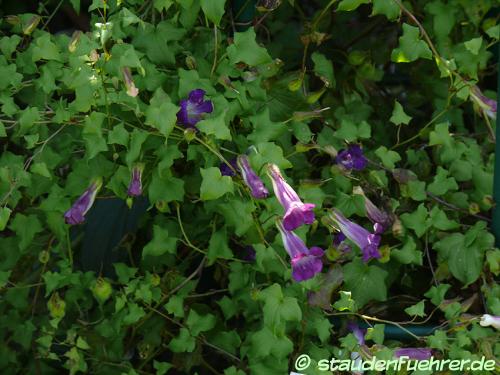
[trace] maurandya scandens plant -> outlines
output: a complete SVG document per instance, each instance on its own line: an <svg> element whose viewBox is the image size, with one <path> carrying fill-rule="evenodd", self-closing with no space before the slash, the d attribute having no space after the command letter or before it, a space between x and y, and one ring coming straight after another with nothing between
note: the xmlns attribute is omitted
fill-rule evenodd
<svg viewBox="0 0 500 375"><path fill-rule="evenodd" d="M245 183L250 189L253 197L258 199L262 199L267 197L269 193L263 182L260 178L251 167L249 161L248 156L244 155L240 155L237 159L237 163Z"/></svg>
<svg viewBox="0 0 500 375"><path fill-rule="evenodd" d="M127 194L130 196L140 196L142 193L142 179L143 165L135 165L132 170L131 179L128 187Z"/></svg>
<svg viewBox="0 0 500 375"><path fill-rule="evenodd" d="M205 113L211 113L213 110L213 105L212 101L208 100L204 100L205 92L203 89L196 89L189 92L188 99L184 99L180 101L180 109L177 115L178 122L186 127L191 128L195 128L196 124L201 121Z"/></svg>

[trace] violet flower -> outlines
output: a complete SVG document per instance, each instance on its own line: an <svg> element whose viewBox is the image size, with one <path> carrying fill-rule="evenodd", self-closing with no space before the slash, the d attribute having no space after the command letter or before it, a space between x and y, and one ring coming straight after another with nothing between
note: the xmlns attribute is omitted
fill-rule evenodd
<svg viewBox="0 0 500 375"><path fill-rule="evenodd" d="M286 230L281 222L277 222L277 226L281 234L284 246L291 259L292 273L294 280L299 282L313 278L316 274L321 272L323 264L321 258L324 252L320 247L312 247L308 249L304 242L294 233Z"/></svg>
<svg viewBox="0 0 500 375"><path fill-rule="evenodd" d="M363 254L362 260L366 262L373 258L380 258L381 255L378 249L378 246L380 242L380 236L376 234L372 234L364 228L357 224L349 220L338 210L334 209L330 216L331 219L338 225L340 230L346 237L357 245L361 250Z"/></svg>
<svg viewBox="0 0 500 375"><path fill-rule="evenodd" d="M359 345L364 345L365 343L365 336L366 330L362 330L357 324L353 322L349 322L347 327L353 334L356 338L358 342Z"/></svg>
<svg viewBox="0 0 500 375"><path fill-rule="evenodd" d="M295 229L304 224L312 224L315 219L314 210L315 205L311 203L303 203L297 194L287 182L286 182L277 166L273 164L269 164L268 168L270 177L272 181L274 192L278 200L283 207L285 211L283 219L283 225L286 230L290 231Z"/></svg>
<svg viewBox="0 0 500 375"><path fill-rule="evenodd" d="M426 360L432 357L432 350L429 348L400 348L395 350L394 355L395 357L399 358L404 356L416 360Z"/></svg>
<svg viewBox="0 0 500 375"><path fill-rule="evenodd" d="M223 162L220 163L219 167L222 176L229 176L231 177L236 175L235 170L238 170L237 160L238 159L234 158L230 160L229 161L229 166L227 163Z"/></svg>
<svg viewBox="0 0 500 375"><path fill-rule="evenodd" d="M365 204L365 208L367 216L374 225L373 227L375 234L381 234L392 225L392 219L390 215L386 212L381 210L375 206L371 200L367 197L361 187L358 186L353 189L353 193L363 196Z"/></svg>
<svg viewBox="0 0 500 375"><path fill-rule="evenodd" d="M360 145L356 144L352 144L348 146L347 150L343 150L339 151L336 157L336 163L342 165L345 169L352 170L352 169L357 170L361 170L365 168L368 162L364 155Z"/></svg>
<svg viewBox="0 0 500 375"><path fill-rule="evenodd" d="M245 183L250 189L253 197L259 199L263 199L267 197L269 193L265 186L263 182L250 166L248 157L245 155L240 155L237 159L237 163Z"/></svg>
<svg viewBox="0 0 500 375"><path fill-rule="evenodd" d="M204 113L211 113L213 110L213 103L209 100L204 101L205 90L200 89L196 89L189 92L188 99L184 99L180 101L180 109L177 114L177 118L178 122L184 125L184 126L194 128L197 123L202 119Z"/></svg>
<svg viewBox="0 0 500 375"><path fill-rule="evenodd" d="M346 236L341 232L340 232L334 236L333 241L333 246L343 253L346 253L351 251L351 246L346 243L345 244Z"/></svg>
<svg viewBox="0 0 500 375"><path fill-rule="evenodd" d="M472 90L471 90L470 94L473 100L485 114L492 119L496 119L497 109L497 102L494 100L484 96L480 90L477 86L473 86Z"/></svg>
<svg viewBox="0 0 500 375"><path fill-rule="evenodd" d="M500 316L495 316L487 314L485 314L481 316L480 325L484 327L492 326L493 327L498 330L500 329Z"/></svg>
<svg viewBox="0 0 500 375"><path fill-rule="evenodd" d="M255 261L256 257L256 252L253 246L249 245L248 245L244 247L244 253L242 259L247 261L251 262Z"/></svg>
<svg viewBox="0 0 500 375"><path fill-rule="evenodd" d="M142 175L143 167L142 165L138 165L133 167L132 171L131 180L128 187L128 191L127 192L129 196L138 196L142 194Z"/></svg>
<svg viewBox="0 0 500 375"><path fill-rule="evenodd" d="M72 225L80 224L84 222L85 218L85 215L93 205L95 198L98 192L102 185L102 181L100 179L92 183L87 189L76 201L69 210L65 212L64 217L66 223Z"/></svg>

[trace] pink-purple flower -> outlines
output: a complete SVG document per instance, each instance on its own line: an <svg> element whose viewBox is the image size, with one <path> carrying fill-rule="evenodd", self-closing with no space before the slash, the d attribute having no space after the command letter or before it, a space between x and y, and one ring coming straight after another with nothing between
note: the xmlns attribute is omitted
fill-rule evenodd
<svg viewBox="0 0 500 375"><path fill-rule="evenodd" d="M346 237L357 245L361 250L363 254L362 258L364 262L368 262L371 258L380 258L381 255L378 249L380 241L380 236L376 234L372 234L367 230L359 225L349 220L338 210L334 209L331 214L330 217L338 226L340 230Z"/></svg>
<svg viewBox="0 0 500 375"><path fill-rule="evenodd" d="M346 238L346 236L341 232L337 233L339 234L334 235L333 242L333 247L340 251L344 253L346 253L351 251L351 246L345 242Z"/></svg>
<svg viewBox="0 0 500 375"><path fill-rule="evenodd" d="M292 276L298 282L313 278L315 275L321 272L323 264L321 258L324 252L320 247L311 247L309 250L302 239L294 233L286 230L281 222L277 222L277 226L280 232L285 249L291 258Z"/></svg>
<svg viewBox="0 0 500 375"><path fill-rule="evenodd" d="M311 203L303 203L297 194L290 185L286 182L277 166L273 164L269 164L268 169L270 177L272 181L274 192L278 200L283 207L285 211L283 219L283 226L288 231L294 230L304 224L312 224L315 219L314 210L315 205Z"/></svg>
<svg viewBox="0 0 500 375"><path fill-rule="evenodd" d="M245 155L240 155L237 159L237 163L245 183L250 189L253 197L259 199L263 199L267 197L269 193L263 182L260 178L250 166L248 157Z"/></svg>
<svg viewBox="0 0 500 375"><path fill-rule="evenodd" d="M211 113L213 110L213 103L209 100L204 101L205 91L201 89L196 89L189 92L188 99L184 99L180 101L180 109L177 115L177 119L179 123L185 125L183 126L194 128L197 123L202 120L204 113Z"/></svg>
<svg viewBox="0 0 500 375"><path fill-rule="evenodd" d="M358 186L353 189L353 193L363 196L365 204L365 208L367 216L373 224L374 231L377 235L382 233L391 226L393 221L391 216L386 212L381 210L373 204L373 203L365 194L361 187Z"/></svg>
<svg viewBox="0 0 500 375"><path fill-rule="evenodd" d="M350 144L346 150L339 151L336 157L336 163L342 166L348 170L361 170L365 168L368 162L364 155L360 145L356 144Z"/></svg>
<svg viewBox="0 0 500 375"><path fill-rule="evenodd" d="M101 187L102 183L100 179L91 183L89 187L85 191L76 201L69 210L65 212L64 217L66 223L71 225L82 224L85 220L85 215L89 210L92 206L95 200L97 193Z"/></svg>
<svg viewBox="0 0 500 375"><path fill-rule="evenodd" d="M494 100L487 97L483 95L481 91L477 86L473 86L470 93L473 100L486 115L494 120L496 118L497 110L497 102Z"/></svg>
<svg viewBox="0 0 500 375"><path fill-rule="evenodd" d="M420 360L426 360L432 357L432 350L429 348L400 348L395 350L394 355L394 356L398 358L403 357L408 357L409 359Z"/></svg>
<svg viewBox="0 0 500 375"><path fill-rule="evenodd" d="M220 171L222 176L229 176L231 177L236 175L236 171L238 170L237 159L238 158L234 158L229 160L229 165L225 162L221 162L219 166Z"/></svg>
<svg viewBox="0 0 500 375"><path fill-rule="evenodd" d="M353 322L349 322L348 324L348 328L353 334L356 338L358 342L359 345L364 345L365 343L365 336L366 330L362 330L357 324Z"/></svg>
<svg viewBox="0 0 500 375"><path fill-rule="evenodd" d="M129 196L138 196L142 194L142 176L143 166L141 165L137 165L133 167L132 172L131 179L128 187L128 191L127 192Z"/></svg>

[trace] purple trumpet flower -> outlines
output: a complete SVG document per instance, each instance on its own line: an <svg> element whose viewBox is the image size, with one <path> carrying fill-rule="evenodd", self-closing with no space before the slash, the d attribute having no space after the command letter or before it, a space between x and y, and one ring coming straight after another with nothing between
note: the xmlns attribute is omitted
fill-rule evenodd
<svg viewBox="0 0 500 375"><path fill-rule="evenodd" d="M372 234L359 225L349 220L338 210L335 209L329 217L338 225L340 230L347 238L353 242L362 250L363 256L362 258L364 262L368 262L371 258L380 258L381 255L378 249L378 246L380 242L380 236L376 234Z"/></svg>
<svg viewBox="0 0 500 375"><path fill-rule="evenodd" d="M281 234L284 246L291 259L292 273L294 280L299 282L313 278L316 274L321 272L323 264L321 258L324 252L320 247L312 247L308 249L304 242L294 233L286 230L281 222L277 222L277 226Z"/></svg>
<svg viewBox="0 0 500 375"><path fill-rule="evenodd" d="M353 189L353 193L363 196L365 204L365 208L367 216L374 225L373 227L375 234L381 234L392 225L392 219L390 215L386 212L381 210L375 206L371 200L367 197L361 187L358 186Z"/></svg>
<svg viewBox="0 0 500 375"><path fill-rule="evenodd" d="M419 360L426 360L432 357L432 350L429 348L400 348L395 350L394 355L394 356L398 358L403 357L409 357L410 359Z"/></svg>
<svg viewBox="0 0 500 375"><path fill-rule="evenodd" d="M64 217L66 223L72 225L80 224L84 222L85 218L85 215L93 205L95 198L98 192L102 185L102 181L100 179L92 183L87 189L76 201L69 210L65 212Z"/></svg>
<svg viewBox="0 0 500 375"><path fill-rule="evenodd" d="M470 94L473 100L486 115L494 120L496 118L497 110L497 102L494 100L487 97L483 95L481 91L477 86L473 86L472 90L471 90Z"/></svg>
<svg viewBox="0 0 500 375"><path fill-rule="evenodd" d="M132 173L131 180L128 187L128 191L127 192L129 196L138 196L142 194L142 175L143 167L142 165L138 165L133 167Z"/></svg>
<svg viewBox="0 0 500 375"><path fill-rule="evenodd" d="M297 194L282 176L278 166L271 164L268 167L270 177L272 181L274 191L278 200L285 210L285 214L283 218L283 225L286 230L289 231L293 230L299 227L303 224L312 224L315 219L314 210L315 205L311 203L303 203Z"/></svg>
<svg viewBox="0 0 500 375"><path fill-rule="evenodd" d="M224 162L221 162L219 166L220 171L222 176L229 176L231 177L236 175L235 170L238 170L237 160L238 159L234 158L230 160L229 161L229 165Z"/></svg>
<svg viewBox="0 0 500 375"><path fill-rule="evenodd" d="M357 324L353 322L349 322L347 327L353 334L356 338L360 346L365 344L365 336L366 330L362 330Z"/></svg>
<svg viewBox="0 0 500 375"><path fill-rule="evenodd" d="M180 101L180 109L177 114L177 118L178 122L189 128L194 128L197 123L202 119L204 113L211 113L213 110L213 103L209 100L204 101L205 90L199 89L194 89L189 94L188 99L184 99Z"/></svg>
<svg viewBox="0 0 500 375"><path fill-rule="evenodd" d="M269 193L260 177L254 172L249 163L249 158L245 155L241 155L237 157L237 162L244 181L251 191L252 197L259 199L263 199L267 197Z"/></svg>
<svg viewBox="0 0 500 375"><path fill-rule="evenodd" d="M343 150L339 151L336 157L336 163L343 166L345 169L352 170L352 169L357 170L361 170L365 168L368 162L364 155L360 145L356 144L352 144L348 146L347 150Z"/></svg>

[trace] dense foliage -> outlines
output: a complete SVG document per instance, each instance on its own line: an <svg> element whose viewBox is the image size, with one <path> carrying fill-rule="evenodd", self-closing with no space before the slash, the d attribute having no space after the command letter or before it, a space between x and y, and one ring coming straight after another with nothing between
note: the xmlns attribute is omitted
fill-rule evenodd
<svg viewBox="0 0 500 375"><path fill-rule="evenodd" d="M480 324L481 314L500 315L499 252L489 228L493 199L494 139L499 28L496 0L318 0L312 1L140 0L42 1L32 9L22 9L23 2L5 2L0 27L0 204L0 367L2 374L175 374L284 374L293 369L296 356L306 352L314 361L304 374L322 373L313 364L323 358L349 358L354 351L365 357L392 358L397 347L427 348L438 358L496 359L500 353L498 330ZM75 18L80 11L90 23L57 28L55 21L63 10Z"/></svg>

